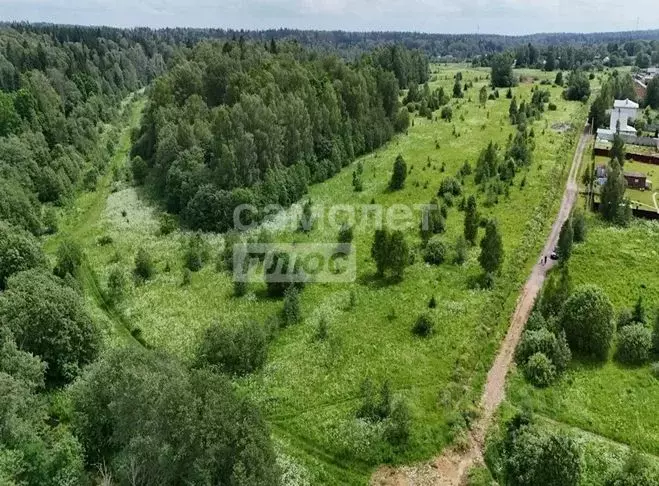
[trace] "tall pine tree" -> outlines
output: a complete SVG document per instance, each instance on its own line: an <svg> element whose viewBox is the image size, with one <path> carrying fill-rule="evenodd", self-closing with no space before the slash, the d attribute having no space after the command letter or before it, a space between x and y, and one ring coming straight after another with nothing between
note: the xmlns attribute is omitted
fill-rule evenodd
<svg viewBox="0 0 659 486"><path fill-rule="evenodd" d="M495 220L489 220L485 229L485 235L480 245L481 249L481 253L479 256L479 262L486 273L493 274L499 271L503 262L504 254L502 239L498 229L498 226Z"/></svg>
<svg viewBox="0 0 659 486"><path fill-rule="evenodd" d="M478 232L478 227L479 219L477 211L477 205L475 196L471 195L468 200L465 212L464 235L465 238L470 244L475 245Z"/></svg>

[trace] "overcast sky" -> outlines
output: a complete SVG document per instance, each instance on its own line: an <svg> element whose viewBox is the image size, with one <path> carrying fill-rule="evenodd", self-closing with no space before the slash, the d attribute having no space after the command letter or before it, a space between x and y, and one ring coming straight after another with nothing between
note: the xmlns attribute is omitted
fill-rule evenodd
<svg viewBox="0 0 659 486"><path fill-rule="evenodd" d="M0 0L0 20L21 20L76 24L161 27L168 26L209 27L256 29L286 27L303 29L344 30L398 30L443 33L476 33L519 34L541 32L579 32L612 31L659 28L659 8L656 0L636 0L630 4L616 0Z"/></svg>

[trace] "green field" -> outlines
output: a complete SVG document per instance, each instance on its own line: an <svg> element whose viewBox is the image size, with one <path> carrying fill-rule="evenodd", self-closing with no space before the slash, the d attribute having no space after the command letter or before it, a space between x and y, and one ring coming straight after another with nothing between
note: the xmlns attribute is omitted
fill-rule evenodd
<svg viewBox="0 0 659 486"><path fill-rule="evenodd" d="M519 372L514 372L508 384L508 400L516 406L529 406L543 416L584 430L644 452L659 456L659 415L656 410L659 399L659 380L652 376L649 365L638 367L623 366L611 360L601 366L573 361L570 369L559 382L544 390L535 388L527 384ZM589 229L586 242L575 247L570 262L570 272L575 285L590 283L601 286L610 298L616 310L633 307L638 297L642 296L650 319L654 319L656 310L659 306L659 275L656 270L659 259L659 223L636 220L627 228L610 227L594 216L588 216Z"/></svg>
<svg viewBox="0 0 659 486"><path fill-rule="evenodd" d="M302 295L303 323L280 332L272 343L267 364L261 372L236 382L237 388L260 406L271 428L288 475L298 475L313 484L364 484L378 463L420 460L434 455L460 434L460 415L477 401L484 378L515 304L518 292L543 243L558 205L587 106L562 100L559 87L541 86L551 91L551 101L559 107L533 124L536 146L532 167L517 175L508 196L501 195L495 207L484 208L484 194L477 193L481 215L496 217L502 232L507 259L494 291L474 290L470 283L480 272L475 247L464 265L427 266L418 253L401 283L388 285L373 278L375 267L369 256L373 230L355 233L358 278L352 285L308 284ZM137 249L144 246L154 258L158 273L154 280L133 289L123 305L102 317L113 343L128 339L124 323L140 329L146 342L189 361L200 333L215 320L229 324L253 318L261 323L281 309L281 301L263 298L263 288L254 285L246 297L234 299L231 275L216 271L212 263L193 276L190 285L182 286L182 246L188 237L182 231L159 237L159 207L127 184L111 184L107 178L96 193L83 195L72 217L64 219L61 234L73 234L85 248L91 271L86 285L104 288L109 270L118 264L130 272ZM508 120L509 101L502 89L500 98L480 107L477 92L487 81L489 70L454 67L434 69L431 88L442 85L450 95L457 70L475 84L461 100L452 100L453 122L416 118L413 127L376 152L361 158L364 166L364 192L352 192L352 166L330 180L310 188L309 196L316 207L345 204L428 204L444 177L455 175L467 160L473 167L480 152L492 139L503 147L515 129ZM378 383L390 380L394 394L409 403L413 420L411 441L404 451L393 450L382 440L380 428L355 420L360 385L366 376ZM434 294L436 301L437 333L426 341L414 337L409 329ZM280 242L336 242L336 231L327 227L315 229L307 236L270 224ZM404 190L393 193L386 191L394 159L402 153L410 170ZM455 206L449 210L445 240L451 247L463 228L463 215ZM321 316L329 322L330 338L321 343L312 339ZM533 84L527 83L513 89L518 101L530 99ZM205 235L215 255L223 246L221 235ZM416 226L407 232L408 243L418 248L420 240ZM465 194L476 193L473 175L466 178ZM571 123L576 129L564 133L551 128ZM532 71L534 77L553 80L555 74ZM107 234L113 243L102 247L96 240ZM122 164L127 142L125 137L116 164ZM356 307L348 308L351 290L356 295ZM104 306L96 291L96 305Z"/></svg>

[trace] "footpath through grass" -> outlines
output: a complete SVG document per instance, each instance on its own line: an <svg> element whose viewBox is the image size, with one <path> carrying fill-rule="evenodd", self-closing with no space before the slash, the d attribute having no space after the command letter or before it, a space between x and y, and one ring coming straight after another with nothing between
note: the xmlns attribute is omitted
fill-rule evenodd
<svg viewBox="0 0 659 486"><path fill-rule="evenodd" d="M312 484L364 484L378 463L412 461L431 457L463 433L464 417L478 400L487 369L505 330L519 290L543 244L557 208L586 110L583 104L563 101L560 88L546 85L558 110L545 112L543 119L533 124L536 146L532 167L518 174L506 195L501 194L497 205L487 208L471 176L466 177L464 192L477 195L481 215L496 217L504 239L506 261L495 291L474 290L472 282L480 272L477 247L471 249L465 265L426 266L419 252L401 283L388 285L374 278L375 266L370 257L373 230L355 231L355 243L358 279L350 285L308 284L302 295L303 323L281 331L272 343L267 364L261 372L236 382L238 389L260 405L270 425L287 472ZM136 251L142 246L152 254L157 270L156 279L134 288L119 310L142 334L149 345L167 350L189 361L200 333L216 319L228 325L251 318L261 322L281 311L282 302L263 297L264 287L253 285L246 297L234 298L231 275L216 271L212 263L193 275L189 285L183 285L183 246L189 235L178 230L166 236L159 235L159 210L133 188L127 187L109 194L101 212L95 212L76 236L85 244L90 266L97 271L102 288L111 268L117 265L130 272ZM309 196L317 208L339 204L358 205L374 202L387 208L394 204L428 204L444 178L455 175L467 160L473 168L480 152L492 140L504 148L514 129L508 118L507 90L500 90L500 98L480 107L477 93L487 82L488 70L463 67L436 67L430 89L441 86L451 94L454 75L461 70L464 82L474 82L462 100L451 100L453 122L417 118L407 135L401 135L375 153L362 157L364 191L356 194L351 185L354 164L330 180L310 188ZM354 418L360 402L360 384L368 376L377 384L389 379L394 395L406 400L412 412L411 442L404 450L392 450L382 438L382 429ZM280 242L336 243L337 233L325 224L306 235L270 224ZM436 333L424 341L410 332L417 315L426 311L432 295L436 300ZM396 155L402 154L410 170L404 190L393 192L386 191ZM444 240L450 248L463 230L464 214L457 209L458 197L449 212ZM518 100L531 100L531 82L512 89ZM329 337L322 342L314 338L321 318L329 324ZM224 244L220 235L204 236L216 255ZM408 243L418 248L420 241L416 225L407 234ZM96 245L98 236L111 236L112 245ZM534 71L532 75L553 81L553 74ZM576 128L566 133L558 129L571 122ZM355 306L350 306L351 291L355 296Z"/></svg>
<svg viewBox="0 0 659 486"><path fill-rule="evenodd" d="M66 207L60 216L59 231L44 242L44 251L53 259L59 244L66 239L74 240L86 249L95 244L96 233L94 226L100 219L113 186L114 174L125 167L131 147L131 130L138 125L146 100L134 92L122 102L122 114L117 124L121 124L116 148L105 173L98 181L95 190L80 194L73 205ZM100 324L108 342L135 342L130 335L131 325L126 318L107 302L96 273L96 267L91 264L86 255L80 270L80 280L91 311ZM99 143L105 146L109 137L117 133L108 126L102 135Z"/></svg>

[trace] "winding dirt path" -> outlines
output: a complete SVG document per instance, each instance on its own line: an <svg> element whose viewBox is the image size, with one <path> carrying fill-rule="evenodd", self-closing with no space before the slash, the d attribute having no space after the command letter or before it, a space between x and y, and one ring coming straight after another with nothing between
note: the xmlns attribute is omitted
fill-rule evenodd
<svg viewBox="0 0 659 486"><path fill-rule="evenodd" d="M519 341L537 296L543 285L547 272L552 266L554 262L548 258L547 265L542 263L543 256L550 255L557 244L562 225L567 220L578 196L578 176L583 154L590 139L590 129L586 127L581 136L572 163L560 209L541 255L524 287L518 299L516 309L511 319L511 324L488 374L480 404L481 414L471 431L467 448L461 451L449 449L429 463L400 468L382 467L374 475L371 481L372 486L423 486L427 485L448 486L459 486L464 484L470 466L483 462L482 454L486 434L495 412L505 397L505 383L507 374L512 364L516 347Z"/></svg>

